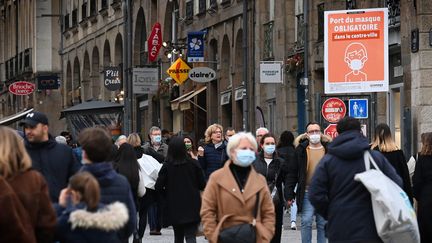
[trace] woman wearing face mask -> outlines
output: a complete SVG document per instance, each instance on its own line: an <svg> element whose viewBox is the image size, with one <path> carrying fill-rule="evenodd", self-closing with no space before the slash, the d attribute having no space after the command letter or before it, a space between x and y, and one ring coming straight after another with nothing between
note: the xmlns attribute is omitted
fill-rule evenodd
<svg viewBox="0 0 432 243"><path fill-rule="evenodd" d="M275 214L272 199L265 178L256 172L252 165L256 157L257 145L255 138L249 133L240 132L231 137L228 143L227 148L229 159L222 168L211 174L202 197L201 218L203 223L204 233L210 243L220 242L218 239L220 232L229 227L241 224L254 222L254 211L258 200L256 223L255 227L256 231L256 242L265 243L270 242L274 234Z"/></svg>
<svg viewBox="0 0 432 243"><path fill-rule="evenodd" d="M276 140L274 135L268 133L263 136L260 141L260 147L262 148L253 164L256 171L261 174L265 177L272 197L275 208L276 220L275 230L275 234L271 242L274 243L279 243L281 240L282 227L283 219L283 206L285 201L283 198L282 182L284 181L285 176L287 172L287 165L285 165L285 161L277 155L276 151Z"/></svg>
<svg viewBox="0 0 432 243"><path fill-rule="evenodd" d="M187 152L188 156L193 159L197 160L198 158L197 156L197 152L195 148L195 145L192 138L189 136L184 136L184 142Z"/></svg>

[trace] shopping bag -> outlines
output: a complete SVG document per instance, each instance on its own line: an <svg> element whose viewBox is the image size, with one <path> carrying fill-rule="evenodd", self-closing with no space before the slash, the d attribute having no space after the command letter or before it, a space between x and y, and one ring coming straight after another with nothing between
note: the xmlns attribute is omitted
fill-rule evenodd
<svg viewBox="0 0 432 243"><path fill-rule="evenodd" d="M162 166L158 161L151 156L144 154L142 156L138 161L140 167L140 171L142 172L141 178L143 179L144 184L146 188L154 189L154 186L158 177L158 174Z"/></svg>
<svg viewBox="0 0 432 243"><path fill-rule="evenodd" d="M365 151L364 155L364 159L366 171L355 175L354 179L362 183L371 194L373 212L374 214L375 224L379 237L386 243L419 243L420 239L418 226L415 212L406 193L394 182L381 171L375 162L369 151ZM375 169L370 168L371 163Z"/></svg>

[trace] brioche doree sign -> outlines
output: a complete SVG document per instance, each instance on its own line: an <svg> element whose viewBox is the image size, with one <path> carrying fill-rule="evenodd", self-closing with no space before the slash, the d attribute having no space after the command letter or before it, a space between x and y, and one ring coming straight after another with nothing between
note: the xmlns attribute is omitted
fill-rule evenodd
<svg viewBox="0 0 432 243"><path fill-rule="evenodd" d="M370 92L388 92L388 10L385 8L377 8L375 9L367 9L332 11L325 11L325 49L324 53L325 77L325 94L347 93Z"/></svg>
<svg viewBox="0 0 432 243"><path fill-rule="evenodd" d="M187 65L185 61L184 61L180 58L178 58L171 66L167 71L167 74L172 78L180 85L188 79L188 75L189 71L191 68Z"/></svg>
<svg viewBox="0 0 432 243"><path fill-rule="evenodd" d="M17 81L19 82L15 82L10 85L9 86L9 92L15 95L28 95L32 93L35 89L35 84L25 81Z"/></svg>

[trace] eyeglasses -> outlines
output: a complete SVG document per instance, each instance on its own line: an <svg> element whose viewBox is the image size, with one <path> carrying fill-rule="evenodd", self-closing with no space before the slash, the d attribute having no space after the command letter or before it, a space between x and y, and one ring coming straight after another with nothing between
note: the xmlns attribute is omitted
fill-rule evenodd
<svg viewBox="0 0 432 243"><path fill-rule="evenodd" d="M216 134L222 134L222 132L220 131L214 131L211 133Z"/></svg>
<svg viewBox="0 0 432 243"><path fill-rule="evenodd" d="M309 134L319 134L322 132L319 130L311 130L306 132Z"/></svg>

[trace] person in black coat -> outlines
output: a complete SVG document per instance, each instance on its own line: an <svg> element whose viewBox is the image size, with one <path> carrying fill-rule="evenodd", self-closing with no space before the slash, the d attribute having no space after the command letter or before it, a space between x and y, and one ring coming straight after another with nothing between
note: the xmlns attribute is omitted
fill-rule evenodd
<svg viewBox="0 0 432 243"><path fill-rule="evenodd" d="M155 186L156 190L164 195L166 204L164 208L164 222L166 226L171 225L173 226L175 238L175 243L183 243L185 238L187 243L196 242L196 234L200 218L201 199L200 192L205 188L205 180L204 175L197 161L188 157L183 138L179 137L173 137L169 142L167 158L161 169Z"/></svg>
<svg viewBox="0 0 432 243"><path fill-rule="evenodd" d="M413 195L407 163L407 161L402 150L399 149L392 138L392 135L389 127L387 124L381 123L375 129L375 133L374 140L370 148L381 152L395 169L398 175L402 178L403 184L402 190L404 190L412 204L413 204Z"/></svg>
<svg viewBox="0 0 432 243"><path fill-rule="evenodd" d="M276 152L276 139L274 135L267 133L260 140L260 144L261 150L253 164L256 171L261 174L265 177L272 197L275 208L276 220L275 233L270 243L280 243L281 239L283 218L283 208L285 201L283 197L283 193L282 184L284 180L287 173L286 169L288 168L284 160L279 157Z"/></svg>
<svg viewBox="0 0 432 243"><path fill-rule="evenodd" d="M418 207L417 216L421 238L421 242L432 242L432 133L429 132L424 135L423 146L420 152L416 163L415 170L413 178L413 188L414 196L418 202Z"/></svg>
<svg viewBox="0 0 432 243"><path fill-rule="evenodd" d="M226 151L226 145L223 140L223 127L218 124L212 124L206 129L205 134L205 139L206 145L204 146L204 150L203 154L198 156L198 160L205 174L207 181L211 173L223 167L224 163L228 158Z"/></svg>
<svg viewBox="0 0 432 243"><path fill-rule="evenodd" d="M32 167L41 173L47 182L50 196L52 202L57 202L60 194L60 191L68 185L68 179L80 169L81 165L75 157L71 148L66 145L57 143L53 137L49 134L48 119L44 113L35 111L28 114L25 119L20 122L19 125L24 127L24 141L26 149L32 160Z"/></svg>
<svg viewBox="0 0 432 243"><path fill-rule="evenodd" d="M369 149L369 145L368 141L361 132L361 127L360 123L357 119L350 117L346 117L337 123L337 130L339 134L328 147L328 152L321 160L316 169L309 188L309 199L317 212L326 219L328 220L327 229L328 242L382 242L377 233L372 207L371 196L369 192L363 184L354 180L354 176L365 171L364 152ZM402 180L397 174L394 168L390 165L382 154L376 151L371 150L370 152L381 171L398 185L402 185Z"/></svg>
<svg viewBox="0 0 432 243"><path fill-rule="evenodd" d="M120 146L114 161L114 167L117 172L122 175L126 177L131 187L132 193L134 200L136 206L137 206L138 194L138 186L140 178L139 177L139 166L138 162L136 158L136 154L134 148L129 143L124 143Z"/></svg>

